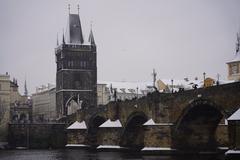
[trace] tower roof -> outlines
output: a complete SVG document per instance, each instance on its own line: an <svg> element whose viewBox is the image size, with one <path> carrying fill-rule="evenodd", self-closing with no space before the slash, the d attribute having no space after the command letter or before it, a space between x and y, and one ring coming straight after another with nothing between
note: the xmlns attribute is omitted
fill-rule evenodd
<svg viewBox="0 0 240 160"><path fill-rule="evenodd" d="M68 25L67 23L66 38L66 43L82 44L84 41L82 31L81 25L80 18L78 14L69 14Z"/></svg>
<svg viewBox="0 0 240 160"><path fill-rule="evenodd" d="M227 62L227 64L230 63L236 62L240 62L240 51L238 52L237 52L235 56L231 61Z"/></svg>
<svg viewBox="0 0 240 160"><path fill-rule="evenodd" d="M88 41L91 45L95 45L95 42L92 30L91 28Z"/></svg>

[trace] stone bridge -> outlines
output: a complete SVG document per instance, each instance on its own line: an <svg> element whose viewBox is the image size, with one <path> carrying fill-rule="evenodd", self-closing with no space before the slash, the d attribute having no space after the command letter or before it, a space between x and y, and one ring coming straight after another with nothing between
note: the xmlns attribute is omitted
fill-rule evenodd
<svg viewBox="0 0 240 160"><path fill-rule="evenodd" d="M125 147L139 150L145 147L152 147L171 148L181 150L215 150L219 147L225 147L229 145L228 134L228 128L226 120L232 113L240 107L240 82L227 84L174 93L162 93L154 92L145 97L139 99L123 101L111 102L106 106L96 109L80 110L75 114L68 117L68 124L70 124L77 120L80 122L85 121L87 126L87 129L68 131L68 144L85 144L94 147L101 145L112 145ZM110 126L100 127L100 125L104 123L109 119L113 122L119 120L122 126Z"/></svg>

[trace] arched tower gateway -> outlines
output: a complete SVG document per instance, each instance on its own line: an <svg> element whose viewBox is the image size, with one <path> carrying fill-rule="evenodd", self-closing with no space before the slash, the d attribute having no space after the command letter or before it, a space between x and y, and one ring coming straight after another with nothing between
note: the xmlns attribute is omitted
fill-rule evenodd
<svg viewBox="0 0 240 160"><path fill-rule="evenodd" d="M97 84L96 47L94 39L92 29L90 32L88 40L84 40L81 25L79 14L72 14L71 15L69 11L69 15L67 27L65 34L63 34L62 44L58 45L55 51L57 68L56 77L56 97L57 113L59 118L68 115L68 102L72 100L76 101L77 104L79 104L78 108L91 107L96 107L97 103L97 90L96 92Z"/></svg>

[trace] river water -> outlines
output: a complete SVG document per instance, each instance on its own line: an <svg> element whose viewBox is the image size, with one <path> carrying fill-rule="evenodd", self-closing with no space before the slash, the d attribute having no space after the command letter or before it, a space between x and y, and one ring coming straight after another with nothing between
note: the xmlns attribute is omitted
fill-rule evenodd
<svg viewBox="0 0 240 160"><path fill-rule="evenodd" d="M224 155L219 155L215 156L211 155L189 155L175 156L147 155L143 155L139 153L127 152L100 152L84 150L70 149L66 149L64 150L0 150L0 160L224 160Z"/></svg>

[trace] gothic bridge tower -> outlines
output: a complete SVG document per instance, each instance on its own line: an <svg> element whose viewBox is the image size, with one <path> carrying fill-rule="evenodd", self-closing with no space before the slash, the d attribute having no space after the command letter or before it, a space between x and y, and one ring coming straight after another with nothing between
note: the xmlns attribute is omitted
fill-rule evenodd
<svg viewBox="0 0 240 160"><path fill-rule="evenodd" d="M62 44L58 45L55 50L57 70L56 75L56 104L58 117L60 118L69 114L70 114L68 108L72 101L74 101L77 107L75 110L86 107L96 107L97 103L97 66L96 51L96 47L93 35L92 28L89 35L88 40L85 40L83 36L79 14L70 14L70 11L66 30L65 35L63 34Z"/></svg>

